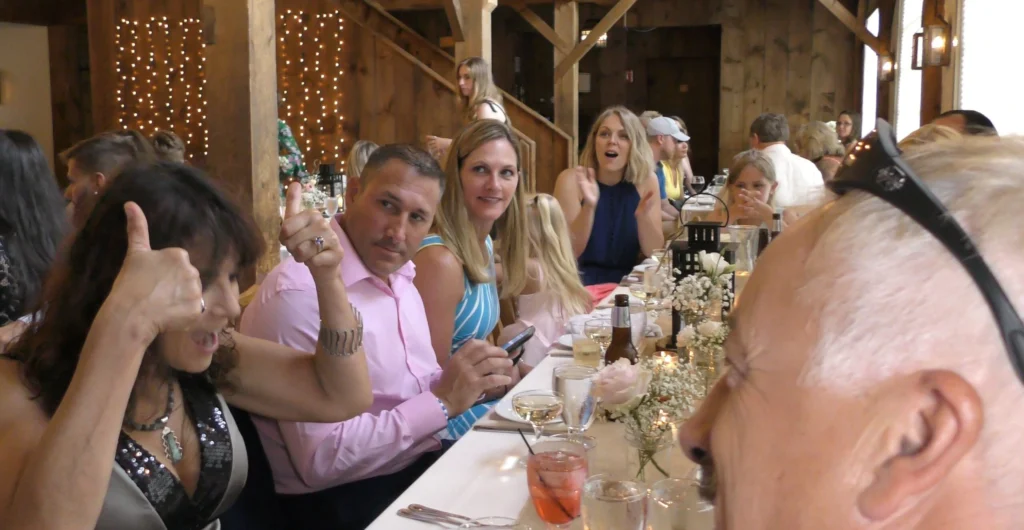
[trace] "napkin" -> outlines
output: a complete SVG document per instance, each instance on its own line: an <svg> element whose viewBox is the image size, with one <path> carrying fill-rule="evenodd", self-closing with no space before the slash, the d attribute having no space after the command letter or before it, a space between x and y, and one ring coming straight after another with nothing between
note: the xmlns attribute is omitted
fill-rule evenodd
<svg viewBox="0 0 1024 530"><path fill-rule="evenodd" d="M522 429L524 433L532 440L533 428L529 423L512 421L498 415L493 409L474 424L474 428L478 427L491 430L507 430L514 433L517 429ZM567 429L564 423L560 422L552 424L546 425L543 432L547 435L563 433L567 433Z"/></svg>
<svg viewBox="0 0 1024 530"><path fill-rule="evenodd" d="M618 287L618 284L612 283L608 283L604 284L599 284L587 286L586 289L590 292L592 299L592 305L596 307L600 302Z"/></svg>

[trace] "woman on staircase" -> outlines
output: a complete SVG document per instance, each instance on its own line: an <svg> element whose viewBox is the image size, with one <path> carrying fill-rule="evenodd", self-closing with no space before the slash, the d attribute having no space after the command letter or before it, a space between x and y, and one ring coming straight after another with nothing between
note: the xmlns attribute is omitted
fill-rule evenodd
<svg viewBox="0 0 1024 530"><path fill-rule="evenodd" d="M499 90L494 83L490 66L485 60L479 57L470 57L460 62L457 67L458 105L462 113L463 125L467 124L479 119L493 119L511 126L507 113L502 105L502 98ZM441 160L451 144L452 139L428 135L426 141L428 151L437 159Z"/></svg>

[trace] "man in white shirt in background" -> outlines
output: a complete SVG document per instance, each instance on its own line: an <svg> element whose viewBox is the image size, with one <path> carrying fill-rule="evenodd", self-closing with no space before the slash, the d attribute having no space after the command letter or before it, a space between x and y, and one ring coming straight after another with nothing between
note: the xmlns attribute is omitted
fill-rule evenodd
<svg viewBox="0 0 1024 530"><path fill-rule="evenodd" d="M798 207L813 207L823 195L824 183L821 173L812 162L792 153L786 145L790 135L787 118L782 114L765 113L756 118L750 128L750 147L762 151L772 162L775 170L778 186L775 196L775 207L784 209Z"/></svg>

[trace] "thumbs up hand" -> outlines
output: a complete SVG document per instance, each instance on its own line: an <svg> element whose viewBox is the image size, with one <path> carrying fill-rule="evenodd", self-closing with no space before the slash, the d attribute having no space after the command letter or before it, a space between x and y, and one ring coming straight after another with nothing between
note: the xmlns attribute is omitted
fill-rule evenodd
<svg viewBox="0 0 1024 530"><path fill-rule="evenodd" d="M150 245L148 225L145 215L137 204L128 201L124 207L127 220L127 253L106 301L116 301L119 306L127 308L133 317L138 317L146 340L152 341L159 333L174 329L184 329L198 319L204 308L202 299L203 289L199 272L191 263L187 252L180 248L169 248L153 251Z"/></svg>

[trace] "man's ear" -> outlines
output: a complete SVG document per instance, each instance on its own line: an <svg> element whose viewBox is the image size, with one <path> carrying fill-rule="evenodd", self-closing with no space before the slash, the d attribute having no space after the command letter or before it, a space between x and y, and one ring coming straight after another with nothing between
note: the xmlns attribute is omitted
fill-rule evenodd
<svg viewBox="0 0 1024 530"><path fill-rule="evenodd" d="M92 175L92 179L94 184L94 190L98 192L106 187L110 183L110 179L104 174L99 172L97 172Z"/></svg>
<svg viewBox="0 0 1024 530"><path fill-rule="evenodd" d="M902 417L894 416L883 456L871 482L858 498L858 510L871 521L882 521L892 518L929 493L939 487L968 452L975 447L984 423L982 400L974 387L960 375L947 370L929 370L913 375L910 389L896 397L910 404L901 408Z"/></svg>

